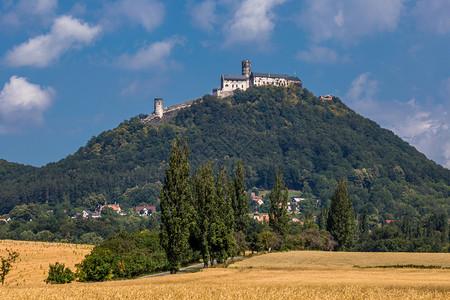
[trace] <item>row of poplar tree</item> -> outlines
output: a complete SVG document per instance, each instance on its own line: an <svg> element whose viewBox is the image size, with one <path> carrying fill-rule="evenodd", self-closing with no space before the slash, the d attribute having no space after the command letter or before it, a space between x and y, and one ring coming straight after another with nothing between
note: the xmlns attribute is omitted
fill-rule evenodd
<svg viewBox="0 0 450 300"><path fill-rule="evenodd" d="M160 196L161 221L160 242L166 254L171 273L178 272L182 262L188 262L194 251L199 251L203 260L205 267L214 262L224 262L228 257L236 255L236 249L240 251L245 250L239 245L248 227L249 219L249 206L245 183L245 171L243 161L238 162L233 178L229 180L225 167L221 168L216 175L210 162L195 171L193 177L190 177L189 156L187 141L182 142L180 138L176 138L173 142L170 158L169 168L166 172L164 183ZM347 185L345 181L341 180L333 196L326 218L327 222L326 227L338 244L338 250L347 250L352 247L355 228L354 214L351 197L347 194ZM288 191L283 180L281 172L277 170L273 189L270 194L269 226L284 239L288 232Z"/></svg>
<svg viewBox="0 0 450 300"><path fill-rule="evenodd" d="M248 225L249 218L248 214L249 210L244 180L245 176L243 161L238 162L233 179L229 180L224 166L221 168L215 177L211 162L196 170L192 178L190 177L189 154L186 140L183 145L180 138L176 138L173 143L168 170L165 175L164 184L160 194L161 222L160 240L168 259L170 272L174 273L178 271L182 262L187 261L192 250L200 251L205 267L215 261L222 262L232 255L236 247L236 243L233 232L245 232Z"/></svg>

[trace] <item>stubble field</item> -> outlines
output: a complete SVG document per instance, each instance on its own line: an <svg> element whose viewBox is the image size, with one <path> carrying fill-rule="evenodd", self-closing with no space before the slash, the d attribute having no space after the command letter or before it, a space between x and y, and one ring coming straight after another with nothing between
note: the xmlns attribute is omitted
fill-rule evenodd
<svg viewBox="0 0 450 300"><path fill-rule="evenodd" d="M450 269L386 268L357 268L353 266L410 265L429 265L450 267L450 254L382 253L361 253L298 251L295 252L273 253L254 257L231 265L227 268L209 268L196 273L189 273L142 279L97 283L75 283L64 285L46 285L42 282L27 281L18 285L13 284L13 273L6 280L12 283L0 289L0 297L16 299L225 299L404 299L450 299ZM46 249L57 251L58 247L50 247L37 253L46 253ZM17 272L23 269L21 260L17 265ZM60 256L59 261L71 265ZM52 253L53 259L47 258L48 261L56 258L58 254ZM38 268L37 273L44 271ZM5 247L1 244L1 251Z"/></svg>

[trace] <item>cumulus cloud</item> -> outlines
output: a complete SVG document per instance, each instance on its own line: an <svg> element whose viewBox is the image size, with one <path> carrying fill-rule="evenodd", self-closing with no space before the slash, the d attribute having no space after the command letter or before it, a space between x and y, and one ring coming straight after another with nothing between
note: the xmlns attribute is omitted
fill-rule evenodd
<svg viewBox="0 0 450 300"><path fill-rule="evenodd" d="M297 58L306 62L313 63L335 63L348 61L348 57L340 57L337 52L332 49L322 46L312 46L307 50L298 51Z"/></svg>
<svg viewBox="0 0 450 300"><path fill-rule="evenodd" d="M2 14L0 11L0 27L5 27L10 29L12 27L18 27L22 25L32 23L36 21L43 22L48 22L54 14L58 4L57 0L20 0L15 3L8 1L4 2L4 11Z"/></svg>
<svg viewBox="0 0 450 300"><path fill-rule="evenodd" d="M20 129L21 126L32 125L42 125L44 120L43 118L43 114L50 106L55 96L55 91L50 87L42 87L35 84L29 83L27 79L22 77L12 76L9 82L5 84L0 93L0 133L6 133Z"/></svg>
<svg viewBox="0 0 450 300"><path fill-rule="evenodd" d="M98 25L92 27L85 23L70 16L61 16L55 20L49 33L32 38L20 45L16 46L6 54L5 61L12 66L26 66L45 67L61 57L66 52L75 47L79 47L83 45L88 45L101 33L101 29Z"/></svg>
<svg viewBox="0 0 450 300"><path fill-rule="evenodd" d="M407 0L385 0L371 1L349 0L306 0L305 7L299 18L299 25L307 31L315 41L322 41L331 39L351 41L359 37L376 33L393 30L396 28L401 14L404 9L404 4Z"/></svg>
<svg viewBox="0 0 450 300"><path fill-rule="evenodd" d="M218 15L216 14L216 10L217 2L213 0L207 0L200 3L194 5L190 8L191 20L191 24L195 27L203 30L209 32L213 31L214 27L218 22Z"/></svg>
<svg viewBox="0 0 450 300"><path fill-rule="evenodd" d="M123 23L130 23L142 26L149 32L150 32L162 24L165 13L165 8L162 2L155 0L119 0L107 5L105 8L105 18L101 21L105 27L109 29L113 29Z"/></svg>
<svg viewBox="0 0 450 300"><path fill-rule="evenodd" d="M169 57L173 49L177 45L184 45L184 38L177 37L173 37L162 41L156 42L146 47L144 47L137 51L137 53L131 55L129 54L125 54L119 57L117 64L123 68L133 70L140 70L153 69L157 68L163 70L176 64L175 62L169 59Z"/></svg>
<svg viewBox="0 0 450 300"><path fill-rule="evenodd" d="M444 166L450 169L450 151L448 150L450 145L450 117L449 110L450 106L441 105L437 105L433 103L419 103L414 99L405 102L401 102L396 100L382 101L375 97L379 89L380 82L372 78L372 73L368 72L360 75L352 81L350 88L346 95L349 105L359 113L377 122L382 126L391 130L430 158ZM443 81L443 88L450 88L450 79Z"/></svg>
<svg viewBox="0 0 450 300"><path fill-rule="evenodd" d="M244 0L230 21L225 24L223 30L225 37L225 46L230 46L235 44L264 43L268 41L274 30L276 18L273 10L276 6L285 2L285 0Z"/></svg>
<svg viewBox="0 0 450 300"><path fill-rule="evenodd" d="M431 1L423 0L418 0L416 3L416 7L414 8L413 13L417 19L418 24L421 29L428 31L435 32L439 34L445 35L450 33L450 2L447 0L435 0Z"/></svg>

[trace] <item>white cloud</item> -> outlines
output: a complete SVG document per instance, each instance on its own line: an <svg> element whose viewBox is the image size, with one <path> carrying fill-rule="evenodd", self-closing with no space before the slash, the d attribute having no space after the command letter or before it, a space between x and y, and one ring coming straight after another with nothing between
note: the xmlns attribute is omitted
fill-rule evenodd
<svg viewBox="0 0 450 300"><path fill-rule="evenodd" d="M447 0L418 0L414 9L413 13L417 19L418 25L423 29L429 31L436 32L443 35L450 33L450 2Z"/></svg>
<svg viewBox="0 0 450 300"><path fill-rule="evenodd" d="M55 96L55 91L49 87L43 88L35 84L29 83L27 79L22 77L12 76L9 82L5 84L0 93L0 133L5 133L17 130L22 126L42 125L43 121L43 114L45 111L51 104Z"/></svg>
<svg viewBox="0 0 450 300"><path fill-rule="evenodd" d="M164 18L165 12L164 4L156 0L120 0L106 6L105 11L105 17L102 22L104 26L110 29L113 29L119 26L123 23L130 23L142 26L149 32L150 32L162 24Z"/></svg>
<svg viewBox="0 0 450 300"><path fill-rule="evenodd" d="M347 94L347 97L353 100L357 100L359 101L364 100L365 103L371 100L378 89L379 84L378 80L370 79L371 73L367 72L362 74L361 74L356 78L352 81L350 89Z"/></svg>
<svg viewBox="0 0 450 300"><path fill-rule="evenodd" d="M8 2L4 3L5 10L4 13L0 13L0 23L1 27L5 27L9 29L12 27L17 27L25 24L29 24L37 21L44 22L48 22L54 14L58 4L58 0L20 0L14 4L11 2L8 6Z"/></svg>
<svg viewBox="0 0 450 300"><path fill-rule="evenodd" d="M282 4L286 0L244 0L230 21L226 23L223 28L223 32L225 36L225 46L230 46L236 44L260 44L268 41L273 31L274 31L276 18L272 10L278 5Z"/></svg>
<svg viewBox="0 0 450 300"><path fill-rule="evenodd" d="M203 30L209 32L213 31L214 27L218 22L218 16L215 11L216 10L217 2L213 0L207 0L193 6L190 10L191 18L192 16L191 24L195 27Z"/></svg>
<svg viewBox="0 0 450 300"><path fill-rule="evenodd" d="M437 105L433 103L418 103L414 98L406 102L400 102L395 100L387 101L381 101L375 98L381 82L371 78L372 76L370 72L359 75L352 83L349 90L346 95L350 107L354 109L359 113L377 122L382 126L391 130L399 136L415 147L429 158L450 169L450 151L448 150L450 145L450 106ZM445 94L445 89L450 89L450 78L443 82L443 94ZM450 100L449 94L446 98Z"/></svg>
<svg viewBox="0 0 450 300"><path fill-rule="evenodd" d="M335 63L348 61L348 57L340 57L337 52L332 49L322 46L312 46L307 50L303 50L298 52L297 57L299 59L311 63Z"/></svg>
<svg viewBox="0 0 450 300"><path fill-rule="evenodd" d="M92 27L85 23L70 16L61 16L55 20L49 33L35 37L20 45L16 46L6 54L6 61L9 65L16 66L25 66L46 67L72 48L90 44L99 34L102 29L98 26Z"/></svg>
<svg viewBox="0 0 450 300"><path fill-rule="evenodd" d="M164 70L165 69L172 66L176 63L168 59L170 55L173 48L177 45L184 45L184 39L179 37L173 37L163 41L157 42L150 45L141 49L135 54L131 55L127 54L122 55L118 60L118 65L125 69L138 70L142 70L156 68Z"/></svg>
<svg viewBox="0 0 450 300"><path fill-rule="evenodd" d="M371 1L349 0L306 0L305 9L300 16L299 21L300 26L304 28L306 32L310 34L313 40L318 41L333 39L348 41L363 36L386 31L394 30L397 26L401 14L404 9L404 4L407 0L383 0Z"/></svg>

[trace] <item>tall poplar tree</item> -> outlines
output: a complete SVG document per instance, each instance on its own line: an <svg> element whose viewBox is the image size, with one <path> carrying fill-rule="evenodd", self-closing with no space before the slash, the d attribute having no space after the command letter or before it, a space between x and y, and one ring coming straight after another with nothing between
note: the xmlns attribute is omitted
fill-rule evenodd
<svg viewBox="0 0 450 300"><path fill-rule="evenodd" d="M341 179L332 197L331 205L330 205L327 222L327 229L338 243L338 250L345 251L352 248L355 232L355 222L354 211L351 197L347 191L347 182L343 179Z"/></svg>
<svg viewBox="0 0 450 300"><path fill-rule="evenodd" d="M214 261L223 262L230 256L235 244L233 236L232 237L234 222L233 211L231 207L231 202L228 196L226 168L222 167L216 178L214 178L212 165L209 161L206 165L196 170L192 182L196 224L194 232L195 236L194 240L198 249L199 249L205 266L212 265Z"/></svg>
<svg viewBox="0 0 450 300"><path fill-rule="evenodd" d="M234 213L235 231L237 232L241 231L244 233L246 233L248 227L249 219L248 212L249 214L249 208L248 201L246 193L245 176L245 170L243 161L239 159L236 169L231 190L232 206Z"/></svg>
<svg viewBox="0 0 450 300"><path fill-rule="evenodd" d="M215 205L217 209L217 215L218 219L215 223L217 232L216 239L212 244L212 249L213 255L219 263L225 261L229 256L233 256L236 242L233 236L234 220L234 216L228 189L227 186L227 175L225 166L223 166L217 175L216 182L216 198Z"/></svg>
<svg viewBox="0 0 450 300"><path fill-rule="evenodd" d="M197 241L198 241L200 250L205 267L207 267L209 262L213 262L214 260L212 253L212 247L215 240L217 239L216 234L216 222L218 221L216 199L216 190L212 164L209 162L201 168L197 169L195 172L193 180L193 191L194 205L196 213Z"/></svg>
<svg viewBox="0 0 450 300"><path fill-rule="evenodd" d="M274 187L270 194L270 199L271 205L269 211L269 225L273 230L277 232L284 237L286 236L289 217L288 214L288 191L285 185L282 174L278 169L275 175Z"/></svg>
<svg viewBox="0 0 450 300"><path fill-rule="evenodd" d="M189 153L186 139L183 146L179 136L173 142L169 164L169 168L166 172L163 186L160 194L161 222L160 241L162 246L166 253L171 273L175 273L179 270L181 263L186 257L189 247L189 242L190 226L192 222L192 205L189 174L190 168L188 162Z"/></svg>

